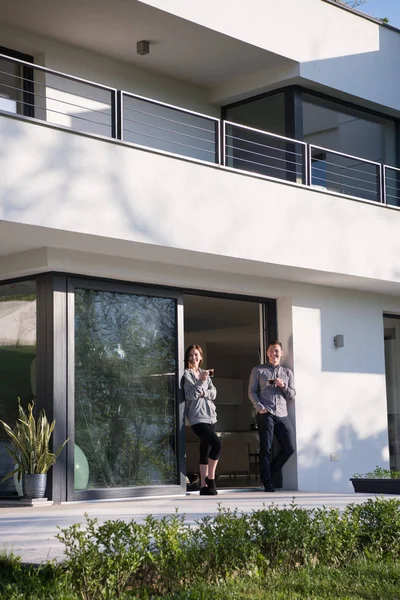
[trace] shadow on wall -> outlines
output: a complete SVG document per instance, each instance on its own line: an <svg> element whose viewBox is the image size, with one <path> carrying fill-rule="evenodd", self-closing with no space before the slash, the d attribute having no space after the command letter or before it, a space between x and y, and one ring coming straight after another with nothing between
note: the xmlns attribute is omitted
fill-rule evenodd
<svg viewBox="0 0 400 600"><path fill-rule="evenodd" d="M301 76L338 89L360 96L387 106L397 107L400 90L400 81L397 75L400 67L400 37L397 31L392 31L384 27L379 27L379 38L376 44L376 50L326 59L312 61L301 64ZM381 81L382 85L371 85L372 81ZM351 89L348 89L349 79L349 73L351 73Z"/></svg>
<svg viewBox="0 0 400 600"><path fill-rule="evenodd" d="M168 210L168 206L158 184L154 181L146 187L148 195L154 194L155 211L143 212L143 198L135 197L131 189L127 188L120 176L120 165L116 164L112 144L88 138L86 147L89 151L82 149L81 136L73 132L60 131L55 134L52 129L43 128L40 124L31 124L6 117L2 123L4 142L0 149L0 162L9 176L3 183L0 204L0 219L66 229L83 233L112 234L113 226L118 228L118 237L129 239L133 233L146 241L162 245L168 244L168 236L160 224ZM37 131L41 136L43 150L30 160L24 162L18 174L14 167L22 147L29 145ZM102 173L97 182L93 176L93 158L88 158L92 149L94 157L98 151L95 163ZM104 209L99 211L99 199L102 195L110 200L105 206L108 211L108 220L104 220ZM30 181L29 190L19 202L21 180ZM43 173L47 173L47 182L43 193ZM121 156L128 158L124 148ZM146 174L141 173L140 177L145 178ZM82 203L85 209L82 214Z"/></svg>
<svg viewBox="0 0 400 600"><path fill-rule="evenodd" d="M373 470L377 465L388 468L388 460L384 458L388 444L387 431L383 431L378 434L361 439L351 425L343 425L337 430L336 447L336 461L331 461L331 455L321 450L320 434L316 433L312 440L303 446L298 458L299 477L302 483L301 488L309 490L323 490L327 492L338 493L352 492L353 488L349 479L356 472L364 473Z"/></svg>

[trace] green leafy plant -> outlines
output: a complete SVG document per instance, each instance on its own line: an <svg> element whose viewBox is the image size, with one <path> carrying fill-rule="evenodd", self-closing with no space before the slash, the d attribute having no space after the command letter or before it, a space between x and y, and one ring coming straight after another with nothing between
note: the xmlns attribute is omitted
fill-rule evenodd
<svg viewBox="0 0 400 600"><path fill-rule="evenodd" d="M16 465L15 469L3 477L2 482L17 473L19 481L24 474L43 474L47 473L68 441L68 438L54 453L49 451L49 447L50 439L55 426L55 420L50 424L44 410L40 411L37 422L33 413L34 406L34 402L28 404L27 413L23 408L18 397L18 419L14 429L0 419L0 422L11 441L11 448L7 447L7 452L13 459Z"/></svg>
<svg viewBox="0 0 400 600"><path fill-rule="evenodd" d="M352 477L354 479L400 479L400 471L396 471L387 469L377 466L373 471L362 474L358 473L354 473Z"/></svg>

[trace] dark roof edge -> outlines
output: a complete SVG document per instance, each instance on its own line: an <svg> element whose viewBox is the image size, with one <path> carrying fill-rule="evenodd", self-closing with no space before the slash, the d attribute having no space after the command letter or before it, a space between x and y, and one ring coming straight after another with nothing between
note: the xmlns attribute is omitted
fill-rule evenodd
<svg viewBox="0 0 400 600"><path fill-rule="evenodd" d="M350 7L345 4L343 4L334 0L321 0L338 8L352 13L360 17L392 30L400 34L400 28L394 26L389 23L384 23L378 18L373 17L356 9Z"/></svg>

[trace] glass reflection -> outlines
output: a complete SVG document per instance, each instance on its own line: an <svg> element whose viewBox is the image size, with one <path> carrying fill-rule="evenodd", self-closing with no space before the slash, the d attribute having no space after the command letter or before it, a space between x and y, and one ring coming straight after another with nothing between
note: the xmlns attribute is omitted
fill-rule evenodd
<svg viewBox="0 0 400 600"><path fill-rule="evenodd" d="M75 489L173 484L177 483L177 467L175 454L176 404L176 308L174 299L109 292L78 289L75 294L75 444L75 458L80 464L75 464ZM88 470L86 477L81 474Z"/></svg>
<svg viewBox="0 0 400 600"><path fill-rule="evenodd" d="M17 398L20 397L22 405L26 407L28 402L34 398L36 391L36 286L34 280L0 285L0 418L14 428L17 417ZM2 427L0 427L0 480L7 473L13 470L14 464L5 449L8 444L8 439ZM12 478L0 483L0 495L5 496L16 494L16 488Z"/></svg>

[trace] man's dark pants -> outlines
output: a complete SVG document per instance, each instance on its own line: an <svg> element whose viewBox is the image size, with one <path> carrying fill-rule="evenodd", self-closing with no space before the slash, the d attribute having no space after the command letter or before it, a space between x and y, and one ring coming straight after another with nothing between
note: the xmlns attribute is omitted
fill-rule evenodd
<svg viewBox="0 0 400 600"><path fill-rule="evenodd" d="M288 417L278 417L269 413L262 414L258 413L256 416L260 442L260 473L261 479L264 485L272 483L272 476L279 471L286 462L295 451L294 442L294 435ZM274 433L281 448L271 463L271 453Z"/></svg>

